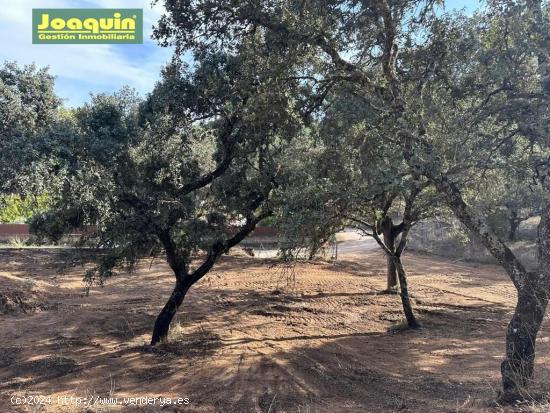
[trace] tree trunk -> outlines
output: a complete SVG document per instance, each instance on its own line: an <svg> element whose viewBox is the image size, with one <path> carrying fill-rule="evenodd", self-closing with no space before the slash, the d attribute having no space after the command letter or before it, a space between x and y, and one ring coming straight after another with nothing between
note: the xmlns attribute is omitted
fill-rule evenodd
<svg viewBox="0 0 550 413"><path fill-rule="evenodd" d="M477 218L472 210L464 201L460 191L455 184L445 179L436 179L432 177L437 189L447 197L447 203L461 222L476 236L481 240L483 244L506 270L516 288L518 295L518 299L514 315L508 327L506 339L506 358L502 364L501 369L504 392L501 401L514 400L521 396L522 391L532 377L535 355L535 340L541 325L548 302L548 297L550 286L550 271L547 264L550 263L550 201L543 212L538 232L539 260L539 273L528 273L518 259L499 237L489 231L487 225Z"/></svg>
<svg viewBox="0 0 550 413"><path fill-rule="evenodd" d="M154 325L151 342L151 345L155 345L161 341L165 340L168 334L171 322L191 285L178 279L169 299L157 317Z"/></svg>
<svg viewBox="0 0 550 413"><path fill-rule="evenodd" d="M391 218L387 216L381 223L381 227L384 243L389 250L393 252L395 251L395 244L396 232L394 228L393 222ZM391 256L387 255L387 292L396 292L398 287L398 280L396 267L394 262Z"/></svg>
<svg viewBox="0 0 550 413"><path fill-rule="evenodd" d="M506 338L506 358L501 366L504 393L502 398L506 400L515 400L522 397L522 393L532 376L534 366L536 337L543 320L550 296L550 201L546 201L538 228L537 245L538 243L539 273L529 273L528 281L523 289L518 292L518 302L512 319L508 327ZM543 181L542 183L549 187L548 182Z"/></svg>
<svg viewBox="0 0 550 413"><path fill-rule="evenodd" d="M523 392L532 378L535 358L535 347L536 337L542 323L548 302L548 297L546 291L542 291L538 286L527 285L524 290L518 292L518 299L514 314L508 326L506 337L506 358L501 365L501 369L504 393L501 399L508 401L513 401L524 396ZM534 274L533 282L537 281L536 274Z"/></svg>
<svg viewBox="0 0 550 413"><path fill-rule="evenodd" d="M509 241L515 241L516 239L517 231L519 227L520 223L520 221L518 218L517 212L516 211L512 211L511 213L511 217L509 219L509 232L508 237Z"/></svg>
<svg viewBox="0 0 550 413"><path fill-rule="evenodd" d="M399 279L400 289L400 294L403 308L407 323L410 328L419 328L420 325L415 316L413 310L409 295L407 281L407 275L401 260L399 256L393 256L392 259L396 268Z"/></svg>
<svg viewBox="0 0 550 413"><path fill-rule="evenodd" d="M174 272L176 280L176 284L167 302L157 317L154 326L151 341L151 345L155 345L167 337L172 319L176 313L190 287L208 273L222 254L227 252L233 247L239 243L249 234L253 231L258 222L272 214L269 210L256 216L254 212L266 198L267 194L260 194L249 206L251 211L247 217L244 225L231 237L225 240L219 239L211 245L204 261L191 273L188 272L188 264L185 260L184 256L178 255L176 246L171 238L169 229L161 231L157 234L165 249L167 261Z"/></svg>

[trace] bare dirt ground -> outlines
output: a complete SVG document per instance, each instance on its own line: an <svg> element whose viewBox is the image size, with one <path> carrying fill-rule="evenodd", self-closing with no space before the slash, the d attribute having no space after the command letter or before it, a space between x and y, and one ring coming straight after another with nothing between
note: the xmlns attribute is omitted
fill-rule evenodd
<svg viewBox="0 0 550 413"><path fill-rule="evenodd" d="M172 275L165 264L144 262L135 274L113 277L105 287L93 287L89 296L83 296L82 270L59 275L54 268L58 252L41 250L0 250L0 412L100 412L105 411L174 412L480 412L519 411L518 407L504 409L493 404L499 384L499 366L503 356L505 331L515 300L515 290L501 269L495 266L458 263L408 252L405 261L410 273L410 287L415 307L423 328L414 332L401 328L402 317L399 296L383 295L385 258L377 250L355 251L341 254L337 262L298 264L293 274L271 265L271 261L241 256L225 257L212 273L190 291L176 320L169 343L153 348L147 345L154 319L172 289ZM188 397L189 405L144 406L60 404L59 396L116 398L119 402L125 397ZM539 336L534 397L546 391L550 376L550 324L547 320ZM43 406L12 405L12 396L52 396ZM539 405L536 411L549 411Z"/></svg>

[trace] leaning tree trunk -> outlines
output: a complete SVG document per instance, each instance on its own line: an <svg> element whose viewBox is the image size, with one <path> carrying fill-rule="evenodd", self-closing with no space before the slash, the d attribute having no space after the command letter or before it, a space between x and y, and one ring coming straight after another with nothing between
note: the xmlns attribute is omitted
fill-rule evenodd
<svg viewBox="0 0 550 413"><path fill-rule="evenodd" d="M396 268L399 279L400 289L400 295L402 303L403 309L407 322L408 326L411 328L419 328L420 325L415 316L413 310L408 290L407 275L404 267L399 256L394 256L391 257L394 264Z"/></svg>
<svg viewBox="0 0 550 413"><path fill-rule="evenodd" d="M172 319L176 313L190 287L197 282L209 272L222 254L226 253L233 247L239 243L254 230L258 222L269 216L272 212L266 212L256 216L252 212L246 219L246 223L233 236L226 240L218 240L213 243L204 260L192 273L188 272L188 267L182 257L177 254L175 245L170 237L169 231L164 231L159 234L159 238L165 247L167 260L175 275L176 279L176 284L171 294L169 299L159 314L155 322L151 341L151 345L155 345L167 337ZM250 206L253 211L258 208L265 196L261 195Z"/></svg>
<svg viewBox="0 0 550 413"><path fill-rule="evenodd" d="M517 290L518 298L515 312L507 330L506 341L506 357L501 366L504 393L501 400L513 400L521 395L526 385L532 377L535 355L535 341L542 322L548 301L550 285L550 201L543 212L538 234L539 256L539 271L535 273L528 273L518 259L499 237L492 233L484 223L475 216L475 214L465 202L459 189L454 183L444 178L435 178L431 176L437 188L447 198L447 203L459 220L474 234L505 269Z"/></svg>
<svg viewBox="0 0 550 413"><path fill-rule="evenodd" d="M395 242L396 236L393 223L391 217L387 217L381 222L381 227L384 243L390 251L395 251ZM397 271L396 266L391 256L387 255L387 292L397 291L398 283Z"/></svg>
<svg viewBox="0 0 550 413"><path fill-rule="evenodd" d="M501 366L503 389L502 401L513 401L525 397L524 391L533 376L536 348L536 338L544 318L550 297L550 200L546 200L546 204L542 212L537 234L538 256L539 263L537 272L526 273L523 283L516 285L518 292L517 303L514 314L508 326L506 337L506 357ZM543 188L550 190L550 183L542 178Z"/></svg>
<svg viewBox="0 0 550 413"><path fill-rule="evenodd" d="M503 398L510 401L523 397L522 391L526 388L533 375L534 367L536 338L542 322L548 302L548 294L537 285L533 286L529 282L524 288L518 292L518 299L514 314L508 326L506 337L506 358L501 365L501 371L504 391ZM538 275L533 273L532 282L537 283Z"/></svg>
<svg viewBox="0 0 550 413"><path fill-rule="evenodd" d="M151 342L151 345L155 345L160 342L165 340L167 338L171 322L179 307L182 303L185 296L191 285L191 283L178 279L170 297L156 319L153 330Z"/></svg>
<svg viewBox="0 0 550 413"><path fill-rule="evenodd" d="M378 235L378 231L373 231L373 236L376 241L384 251L387 256L392 262L393 265L396 269L400 286L400 295L403 308L407 323L410 328L419 328L420 326L414 314L408 290L407 275L401 259L401 255L405 248L407 241L408 233L410 226L402 225L403 230L401 239L397 248L391 249L382 241Z"/></svg>
<svg viewBox="0 0 550 413"><path fill-rule="evenodd" d="M506 338L506 358L501 366L504 394L503 398L514 400L522 396L521 392L527 385L533 374L535 355L535 346L537 334L541 326L550 297L550 200L547 200L542 212L537 235L539 269L538 273L529 273L526 284L518 292L518 302L512 319L508 327ZM543 186L550 191L550 178L546 177L547 181L542 180Z"/></svg>

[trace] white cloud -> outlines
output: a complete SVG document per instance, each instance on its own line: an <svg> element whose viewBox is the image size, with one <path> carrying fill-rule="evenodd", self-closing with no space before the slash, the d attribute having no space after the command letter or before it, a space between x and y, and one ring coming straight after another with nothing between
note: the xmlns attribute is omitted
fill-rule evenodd
<svg viewBox="0 0 550 413"><path fill-rule="evenodd" d="M136 88L141 94L151 90L158 77L160 67L170 58L171 50L156 46L150 37L152 31L151 27L162 13L162 7L157 5L152 9L148 0L115 1L111 0L89 0L84 3L71 0L0 0L0 36L3 40L3 45L0 51L0 61L15 60L21 64L35 63L39 66L49 66L51 73L57 76L58 92L65 98L69 99L69 104L78 104L87 99L88 93L106 90L115 90L126 84ZM120 8L144 8L144 45L48 45L32 45L32 27L31 16L33 7L48 8L76 8L81 7ZM90 85L91 90L71 90L72 85L84 85Z"/></svg>

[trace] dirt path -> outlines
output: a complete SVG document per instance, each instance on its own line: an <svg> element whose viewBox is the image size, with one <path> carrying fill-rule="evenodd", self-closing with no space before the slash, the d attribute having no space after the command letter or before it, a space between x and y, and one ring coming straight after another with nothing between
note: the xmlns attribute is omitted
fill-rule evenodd
<svg viewBox="0 0 550 413"><path fill-rule="evenodd" d="M212 274L191 290L180 312L169 343L153 349L147 345L153 320L172 288L172 277L164 263L144 263L135 274L115 277L104 288L94 287L88 297L82 295L82 271L59 276L52 267L57 254L38 250L0 250L0 281L4 314L0 316L0 412L37 411L114 411L257 412L468 412L503 411L489 406L499 384L499 365L503 356L505 330L516 296L512 285L498 267L455 263L432 257L409 254L405 261L410 271L410 287L423 329L416 331L400 330L402 318L399 297L378 294L384 287L384 257L377 251L349 251L336 263L299 264L293 274L262 260L238 256L226 257ZM189 405L140 407L97 405L89 407L59 404L58 396L98 397L189 397ZM550 382L550 325L546 321L538 343L537 384ZM12 395L52 395L52 404L41 409L10 405Z"/></svg>

